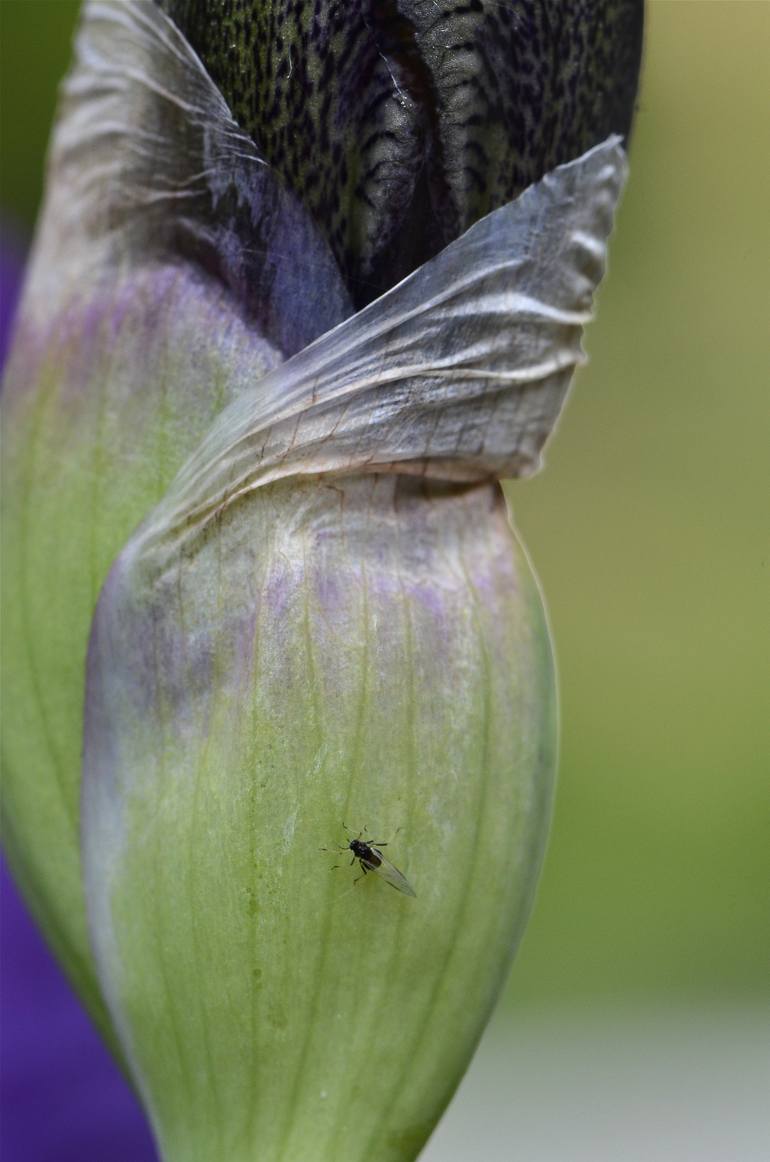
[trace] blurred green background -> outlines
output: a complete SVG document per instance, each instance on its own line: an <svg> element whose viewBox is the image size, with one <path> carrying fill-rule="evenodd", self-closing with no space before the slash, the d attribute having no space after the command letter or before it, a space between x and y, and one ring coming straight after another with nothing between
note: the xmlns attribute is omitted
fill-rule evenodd
<svg viewBox="0 0 770 1162"><path fill-rule="evenodd" d="M768 992L770 845L768 841L770 558L768 443L770 424L767 357L768 255L767 71L770 45L770 4L759 2L653 2L648 7L645 67L632 151L631 179L611 252L611 274L602 289L598 321L587 333L591 364L582 372L540 477L508 489L518 522L539 573L549 606L561 674L562 746L560 786L550 849L535 913L511 979L506 1004L515 1007L617 1000L757 999ZM66 67L77 5L67 0L2 0L3 67L1 72L0 211L5 226L28 238L40 198L45 148L59 78Z"/></svg>
<svg viewBox="0 0 770 1162"><path fill-rule="evenodd" d="M562 745L560 784L550 848L534 914L500 1011L453 1106L424 1155L424 1162L468 1162L482 1143L489 1162L669 1161L750 1162L770 1157L763 1076L767 1069L770 710L770 403L767 330L770 243L767 76L770 53L770 3L652 0L648 7L645 66L632 150L632 169L595 324L587 335L591 364L582 371L540 477L509 488L509 496L547 596L561 675ZM44 151L59 79L68 62L76 5L68 0L0 0L3 69L0 73L0 224L28 241L41 191Z"/></svg>
<svg viewBox="0 0 770 1162"><path fill-rule="evenodd" d="M768 890L770 883L770 382L768 354L768 261L770 257L767 69L770 58L770 5L763 3L649 3L644 70L632 150L630 182L610 254L610 276L600 292L599 319L586 338L592 362L579 379L541 477L509 493L547 595L561 673L563 745L560 788L550 851L535 916L512 982L512 1002L595 997L708 1001L767 996L770 953Z"/></svg>

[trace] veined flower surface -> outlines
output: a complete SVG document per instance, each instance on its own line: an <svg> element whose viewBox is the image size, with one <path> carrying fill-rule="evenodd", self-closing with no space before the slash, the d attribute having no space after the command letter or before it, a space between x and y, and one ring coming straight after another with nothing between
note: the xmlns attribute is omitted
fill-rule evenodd
<svg viewBox="0 0 770 1162"><path fill-rule="evenodd" d="M49 188L6 387L6 567L7 835L15 866L42 924L139 1090L166 1159L397 1161L415 1157L461 1076L503 980L529 910L547 833L555 758L555 691L548 633L537 586L511 527L497 478L534 471L577 364L626 168L620 140L612 134L491 212L451 176L459 128L430 131L447 146L444 161L397 204L399 223L433 205L438 233L410 235L395 266L378 245L379 186L360 215L341 211L346 230L324 229L298 170L284 179L260 152L177 25L154 3L88 3L53 145ZM381 840L417 892L411 899L372 876L357 884L317 849L340 841L343 821ZM391 76L408 126L418 115L413 92ZM411 181L405 127L389 162ZM413 13L411 51L430 34ZM383 280L391 288L355 313L358 304Z"/></svg>

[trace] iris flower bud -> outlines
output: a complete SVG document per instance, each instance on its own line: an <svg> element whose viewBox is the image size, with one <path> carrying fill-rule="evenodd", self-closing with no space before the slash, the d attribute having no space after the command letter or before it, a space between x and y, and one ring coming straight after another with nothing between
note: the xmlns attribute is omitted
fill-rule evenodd
<svg viewBox="0 0 770 1162"><path fill-rule="evenodd" d="M415 1158L460 1079L498 994L531 905L549 823L556 748L555 684L547 624L536 581L510 521L498 479L534 471L577 364L626 168L620 138L611 135L486 214L359 311L362 280L393 274L374 237L345 251L358 274L345 278L339 238L319 229L305 204L258 151L178 26L157 5L88 3L52 151L49 188L7 386L6 647L9 715L6 814L13 862L48 936L129 1072L166 1160L401 1162Z"/></svg>

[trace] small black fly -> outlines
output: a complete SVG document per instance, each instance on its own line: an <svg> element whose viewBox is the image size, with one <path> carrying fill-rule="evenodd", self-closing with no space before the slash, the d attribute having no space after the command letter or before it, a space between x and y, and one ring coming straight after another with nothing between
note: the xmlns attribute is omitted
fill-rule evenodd
<svg viewBox="0 0 770 1162"><path fill-rule="evenodd" d="M380 849L389 843L365 839L366 827L355 837L350 839L344 847L338 847L336 851L343 852L351 851L354 855L350 862L350 867L358 860L363 874L354 880L354 884L368 873L373 873L381 877L392 887L409 896L415 897L416 894L404 875L387 859ZM333 865L331 871L341 865ZM348 831L347 824L342 826ZM331 849L322 848L325 852Z"/></svg>

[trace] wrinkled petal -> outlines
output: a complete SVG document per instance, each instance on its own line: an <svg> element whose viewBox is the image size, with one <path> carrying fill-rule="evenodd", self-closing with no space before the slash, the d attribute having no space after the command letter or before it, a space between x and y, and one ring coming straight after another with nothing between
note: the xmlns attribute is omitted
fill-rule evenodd
<svg viewBox="0 0 770 1162"><path fill-rule="evenodd" d="M199 513L218 512L252 488L288 476L390 470L464 480L529 474L538 467L540 450L558 418L574 368L583 360L580 342L583 326L590 321L593 292L604 274L607 242L626 169L625 154L615 138L553 172L509 206L491 214L399 286L265 377L251 394L245 393L223 414L164 500L161 519L193 521Z"/></svg>

